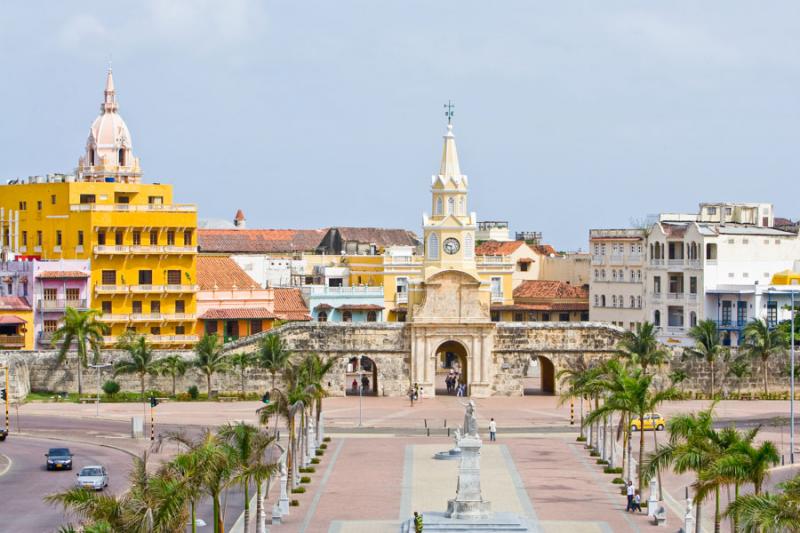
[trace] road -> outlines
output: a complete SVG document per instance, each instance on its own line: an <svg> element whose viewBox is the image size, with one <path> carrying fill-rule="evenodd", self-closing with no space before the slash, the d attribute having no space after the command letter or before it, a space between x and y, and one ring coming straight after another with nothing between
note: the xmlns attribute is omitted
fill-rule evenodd
<svg viewBox="0 0 800 533"><path fill-rule="evenodd" d="M97 464L106 465L110 479L108 492L117 493L125 489L127 476L131 468L131 457L123 452L105 447L15 435L0 444L0 452L11 459L11 467L0 479L0 501L4 510L2 518L3 531L38 532L54 531L57 527L75 519L66 516L61 508L45 503L42 498L46 495L64 490L74 485L77 473L82 466ZM44 453L51 447L68 447L73 453L74 470L70 471L46 471Z"/></svg>
<svg viewBox="0 0 800 533"><path fill-rule="evenodd" d="M75 443L76 440L101 439L109 444L123 446L131 441L129 434L130 428L127 422L99 419L28 415L20 417L20 425L23 432L34 432L47 438L16 435L16 420L12 420L11 429L12 433L5 442L0 443L0 452L11 459L12 465L8 472L0 478L0 501L3 509L17 509L10 524L7 513L3 517L3 531L37 532L53 531L70 520L59 508L43 502L42 497L69 487L80 467L89 464L101 464L109 468L110 490L113 494L125 489L133 458L124 452L98 445ZM47 472L44 468L44 454L49 447L67 446L74 452L75 470L71 472ZM225 502L225 519L226 529L230 529L243 510L243 496L239 487L230 487ZM210 499L204 498L198 506L197 517L203 519L210 526L213 521L213 507ZM199 435L201 428L195 426L157 425L157 432L163 432L184 430L191 436Z"/></svg>

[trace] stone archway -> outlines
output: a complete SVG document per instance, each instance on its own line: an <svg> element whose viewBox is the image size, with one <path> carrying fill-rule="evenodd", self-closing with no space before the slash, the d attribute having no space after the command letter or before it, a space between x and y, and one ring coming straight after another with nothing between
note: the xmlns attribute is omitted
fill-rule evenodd
<svg viewBox="0 0 800 533"><path fill-rule="evenodd" d="M361 394L365 396L377 396L379 392L378 375L378 369L374 359L364 355L350 357L345 368L345 395L350 395L357 396Z"/></svg>
<svg viewBox="0 0 800 533"><path fill-rule="evenodd" d="M440 395L456 395L457 386L463 384L469 386L468 359L468 353L466 348L461 342L453 340L448 340L439 345L436 350L435 359L435 394ZM455 383L455 387L448 390L446 383L448 376L454 378Z"/></svg>
<svg viewBox="0 0 800 533"><path fill-rule="evenodd" d="M548 357L532 354L530 357L523 379L523 395L554 395L556 390L555 379L556 371L553 363Z"/></svg>

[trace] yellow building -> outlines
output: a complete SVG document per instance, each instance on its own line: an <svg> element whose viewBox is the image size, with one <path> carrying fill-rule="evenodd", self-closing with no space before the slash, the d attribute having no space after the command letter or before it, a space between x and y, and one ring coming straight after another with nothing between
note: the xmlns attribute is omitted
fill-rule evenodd
<svg viewBox="0 0 800 533"><path fill-rule="evenodd" d="M26 298L15 296L0 296L0 350L32 350L34 343L34 328L32 308Z"/></svg>
<svg viewBox="0 0 800 533"><path fill-rule="evenodd" d="M156 346L177 346L195 343L196 295L198 289L196 277L196 206L173 204L173 194L171 185L142 183L138 158L133 156L129 130L119 115L112 75L109 69L100 116L91 125L85 153L80 159L76 175L52 175L13 182L0 188L0 226L5 228L4 242L20 255L44 259L91 259L91 307L102 312L102 321L109 327L106 342L111 345L128 329L144 334Z"/></svg>

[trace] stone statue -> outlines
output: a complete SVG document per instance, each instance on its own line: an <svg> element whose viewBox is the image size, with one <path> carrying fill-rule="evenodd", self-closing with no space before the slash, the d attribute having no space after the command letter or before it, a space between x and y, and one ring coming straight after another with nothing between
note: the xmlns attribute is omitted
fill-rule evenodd
<svg viewBox="0 0 800 533"><path fill-rule="evenodd" d="M478 437L478 431L476 413L476 407L473 400L469 400L467 404L462 404L465 408L464 422L461 430L464 437Z"/></svg>

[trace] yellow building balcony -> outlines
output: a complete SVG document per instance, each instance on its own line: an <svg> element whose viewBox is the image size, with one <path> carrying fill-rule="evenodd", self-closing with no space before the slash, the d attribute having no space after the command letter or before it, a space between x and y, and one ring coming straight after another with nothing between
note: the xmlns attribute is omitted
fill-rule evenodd
<svg viewBox="0 0 800 533"><path fill-rule="evenodd" d="M15 349L24 347L25 343L25 335L4 335L0 334L0 347L5 348L15 348Z"/></svg>
<svg viewBox="0 0 800 533"><path fill-rule="evenodd" d="M141 284L136 285L130 285L130 293L144 294L163 293L164 291L164 285Z"/></svg>
<svg viewBox="0 0 800 533"><path fill-rule="evenodd" d="M196 314L192 313L173 313L171 314L163 314L162 316L165 321L175 322L192 321L196 320Z"/></svg>
<svg viewBox="0 0 800 533"><path fill-rule="evenodd" d="M126 254L126 255L130 253L130 246L120 245L95 245L94 248L94 255L109 255Z"/></svg>
<svg viewBox="0 0 800 533"><path fill-rule="evenodd" d="M131 245L130 248L130 254L154 254L163 252L163 246L153 245Z"/></svg>
<svg viewBox="0 0 800 533"><path fill-rule="evenodd" d="M132 313L130 316L130 320L133 322L158 322L162 321L164 316L160 313Z"/></svg>
<svg viewBox="0 0 800 533"><path fill-rule="evenodd" d="M167 245L163 247L165 253L172 254L197 254L197 247L188 245Z"/></svg>
<svg viewBox="0 0 800 533"><path fill-rule="evenodd" d="M129 288L127 285L107 284L99 284L95 286L95 294L126 294L129 292Z"/></svg>
<svg viewBox="0 0 800 533"><path fill-rule="evenodd" d="M199 335L146 335L146 340L152 344L171 345L193 344L199 341Z"/></svg>
<svg viewBox="0 0 800 533"><path fill-rule="evenodd" d="M72 212L189 212L187 213L197 212L197 206L192 204L96 204L74 204L69 207Z"/></svg>
<svg viewBox="0 0 800 533"><path fill-rule="evenodd" d="M128 322L130 318L128 314L115 314L107 313L99 316L97 320L104 323L111 323Z"/></svg>
<svg viewBox="0 0 800 533"><path fill-rule="evenodd" d="M167 293L193 293L199 291L199 285L189 284L168 284L164 286L164 291Z"/></svg>

